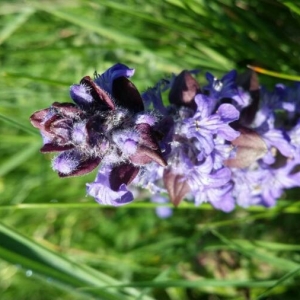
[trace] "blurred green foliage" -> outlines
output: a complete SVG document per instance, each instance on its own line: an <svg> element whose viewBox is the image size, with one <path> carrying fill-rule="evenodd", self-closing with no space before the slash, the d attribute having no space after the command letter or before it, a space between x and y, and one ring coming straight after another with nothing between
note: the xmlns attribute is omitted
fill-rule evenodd
<svg viewBox="0 0 300 300"><path fill-rule="evenodd" d="M299 75L300 63L300 7L296 1L266 0L182 0L70 1L6 1L0 0L0 219L0 299L45 299L161 299L165 300L206 299L299 299L300 241L299 215L300 211L299 190L292 191L273 209L238 209L229 215L216 211L205 205L197 208L184 205L176 210L171 218L163 220L155 216L154 205L147 202L147 195L143 193L135 203L117 209L97 206L93 199L85 197L85 183L93 181L95 173L79 178L59 179L50 167L51 156L39 154L41 143L39 133L29 124L29 117L34 111L48 106L55 101L63 102L70 101L68 91L70 85L96 70L100 73L118 61L136 69L133 81L141 92L155 84L161 77L187 69L200 69L204 72L211 71L218 76L233 68L244 70L249 63L282 73ZM261 84L271 86L278 80L260 75Z"/></svg>

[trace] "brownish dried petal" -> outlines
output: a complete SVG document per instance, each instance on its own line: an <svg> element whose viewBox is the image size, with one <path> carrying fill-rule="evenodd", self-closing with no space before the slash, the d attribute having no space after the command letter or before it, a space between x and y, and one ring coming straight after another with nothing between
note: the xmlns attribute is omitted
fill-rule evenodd
<svg viewBox="0 0 300 300"><path fill-rule="evenodd" d="M140 112L144 110L144 106L143 103L141 96L137 89L131 81L126 78L127 77L122 76L122 77L117 78L113 81L112 90L113 97L115 98L119 105L123 106L131 111L136 113Z"/></svg>
<svg viewBox="0 0 300 300"><path fill-rule="evenodd" d="M232 145L237 148L236 153L236 157L228 159L224 161L224 165L233 168L244 168L249 166L256 161L261 158L266 154L267 150L267 145L259 135L253 130L243 127L239 128L240 133L241 133L239 137L232 141Z"/></svg>
<svg viewBox="0 0 300 300"><path fill-rule="evenodd" d="M42 129L44 126L42 124L45 120L45 118L49 112L50 108L45 109L41 110L40 110L33 113L30 118L31 124L35 127L39 129Z"/></svg>
<svg viewBox="0 0 300 300"><path fill-rule="evenodd" d="M163 157L159 146L157 141L156 140L155 135L150 125L146 123L142 123L135 126L140 135L138 151L132 157L133 160L138 161L138 159L142 158L143 156L147 161L146 157L151 158L149 162L152 160L156 161L158 163L163 166L166 166L167 164Z"/></svg>
<svg viewBox="0 0 300 300"><path fill-rule="evenodd" d="M64 103L54 102L51 106L52 109L55 109L55 112L64 117L72 118L76 116L78 116L84 112L74 104L72 103Z"/></svg>
<svg viewBox="0 0 300 300"><path fill-rule="evenodd" d="M53 134L52 131L52 126L53 122L54 122L58 121L62 119L62 117L56 114L55 114L46 121L45 122L43 126L44 127L40 129L42 130L44 134L45 133Z"/></svg>
<svg viewBox="0 0 300 300"><path fill-rule="evenodd" d="M164 167L165 166L168 164L166 162L159 151L155 151L151 149L144 146L138 146L136 151L134 155L130 156L130 158L129 158L132 163L139 165L144 165L152 162L153 161L157 162L159 164Z"/></svg>
<svg viewBox="0 0 300 300"><path fill-rule="evenodd" d="M176 206L178 206L184 197L190 190L190 188L186 180L185 180L183 175L177 174L171 169L165 169L164 171L163 178L164 184L168 192L171 202Z"/></svg>
<svg viewBox="0 0 300 300"><path fill-rule="evenodd" d="M113 111L115 109L115 105L112 100L111 98L105 91L95 84L95 82L89 76L85 76L81 81L80 83L85 85L90 89L90 93L95 101L99 103L100 104L104 104Z"/></svg>
<svg viewBox="0 0 300 300"><path fill-rule="evenodd" d="M111 170L109 178L111 188L116 191L118 191L121 184L123 184L123 183L127 185L131 183L137 175L139 171L139 167L135 166L130 163L125 163L120 165L116 166Z"/></svg>
<svg viewBox="0 0 300 300"><path fill-rule="evenodd" d="M188 71L184 70L175 78L174 82L169 94L169 99L170 103L180 106L186 106L191 108L196 111L196 104L194 100L196 94L200 93L200 87L199 85L193 76Z"/></svg>
<svg viewBox="0 0 300 300"><path fill-rule="evenodd" d="M53 152L60 152L70 150L74 148L74 145L60 145L53 143L48 143L44 145L40 150L42 153Z"/></svg>
<svg viewBox="0 0 300 300"><path fill-rule="evenodd" d="M252 123L259 108L260 92L260 90L258 78L257 74L253 71L251 70L247 70L246 72L238 76L237 81L237 85L243 87L244 90L249 92L251 99L252 100L250 105L244 108L241 112L240 118L239 122L244 125L246 126Z"/></svg>
<svg viewBox="0 0 300 300"><path fill-rule="evenodd" d="M64 143L68 143L70 140L70 136L73 124L72 120L68 119L56 119L58 120L54 120L50 125L49 132L55 136L55 138L59 139Z"/></svg>
<svg viewBox="0 0 300 300"><path fill-rule="evenodd" d="M58 172L58 174L60 177L64 177L79 176L87 174L94 170L99 164L101 160L101 158L97 157L95 158L87 158L86 160L82 160L77 168L72 172L68 174L65 174Z"/></svg>

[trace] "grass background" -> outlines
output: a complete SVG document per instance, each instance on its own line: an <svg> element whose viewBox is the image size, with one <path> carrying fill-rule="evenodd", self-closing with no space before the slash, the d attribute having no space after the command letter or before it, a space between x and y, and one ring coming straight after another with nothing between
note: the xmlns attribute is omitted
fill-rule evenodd
<svg viewBox="0 0 300 300"><path fill-rule="evenodd" d="M0 249L0 299L45 299L160 299L164 300L207 299L300 299L300 234L299 217L300 211L299 190L290 191L273 209L256 208L238 209L229 214L213 210L207 205L196 207L181 205L168 220L159 219L155 213L155 206L143 195L130 205L116 209L100 206L85 195L85 183L93 181L96 172L80 178L59 179L50 167L51 156L40 154L41 140L39 134L29 123L29 116L36 110L47 107L54 101L69 102L69 86L95 71L100 73L118 61L136 69L133 81L140 91L155 84L161 77L187 69L201 69L200 81L207 70L219 76L233 68L243 71L248 62L291 75L300 75L300 7L297 1L263 0L227 0L223 1L193 0L144 1L140 0L112 1L0 1ZM260 83L271 87L278 79L260 75Z"/></svg>

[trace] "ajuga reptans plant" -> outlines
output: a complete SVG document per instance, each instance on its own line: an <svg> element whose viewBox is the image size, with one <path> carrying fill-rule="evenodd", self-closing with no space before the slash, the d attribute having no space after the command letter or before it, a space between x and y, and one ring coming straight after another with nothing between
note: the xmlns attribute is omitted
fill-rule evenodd
<svg viewBox="0 0 300 300"><path fill-rule="evenodd" d="M31 117L31 124L40 130L43 140L42 153L57 152L52 161L52 168L62 177L83 175L99 167L95 181L87 184L87 194L95 198L98 203L119 206L133 201L133 189L141 188L148 189L154 202L163 203L170 200L176 207L183 200L192 201L197 205L207 201L215 208L228 212L234 209L235 205L246 207L253 205L273 206L285 189L299 186L300 182L299 156L300 149L300 83L291 88L279 85L271 92L259 86L256 74L251 70L239 76L233 69L219 80L209 73L206 74L207 84L201 87L194 76L195 71L185 71L160 81L141 95L129 79L135 71L122 64L116 64L101 75L96 74L93 80L87 75L79 83L71 86L70 95L74 103L61 103L55 102L48 108L35 112ZM157 211L163 218L170 213L165 211ZM163 95L167 95L169 104L163 102Z"/></svg>

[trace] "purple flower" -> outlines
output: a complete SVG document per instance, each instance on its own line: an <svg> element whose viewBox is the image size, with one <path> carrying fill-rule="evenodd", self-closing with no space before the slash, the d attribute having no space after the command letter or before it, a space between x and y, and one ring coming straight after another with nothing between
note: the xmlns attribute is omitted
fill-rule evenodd
<svg viewBox="0 0 300 300"><path fill-rule="evenodd" d="M250 92L245 91L242 87L237 87L237 94L232 96L234 106L240 111L244 108L248 107L251 103L251 97L249 93Z"/></svg>
<svg viewBox="0 0 300 300"><path fill-rule="evenodd" d="M156 163L152 162L140 168L140 171L136 178L134 179L133 183L138 186L149 190L151 194L156 194L165 193L167 192L165 188L163 187L162 180L164 169L162 166L158 166Z"/></svg>
<svg viewBox="0 0 300 300"><path fill-rule="evenodd" d="M204 87L204 91L212 98L218 100L222 99L223 98L232 98L232 97L237 95L238 94L237 87L235 82L237 75L237 73L234 69L223 76L220 80L213 76L211 73L207 72L206 75L206 79L207 79L209 83L208 85Z"/></svg>
<svg viewBox="0 0 300 300"><path fill-rule="evenodd" d="M275 110L282 109L282 96L276 92L276 90L273 92L269 92L264 88L260 90L260 105L258 110L256 113L255 118L252 124L252 127L259 127L263 125L264 123L268 123L271 117L273 120L275 117Z"/></svg>
<svg viewBox="0 0 300 300"><path fill-rule="evenodd" d="M282 194L285 188L299 187L300 173L294 173L293 170L300 162L293 160L288 162L283 167L277 168L271 168L270 166L257 164L253 170L239 170L237 169L233 171L233 180L235 184L234 187L233 194L236 198L239 205L245 207L253 205L262 205L267 207L274 206Z"/></svg>
<svg viewBox="0 0 300 300"><path fill-rule="evenodd" d="M126 130L117 130L113 133L112 138L112 139L119 148L122 148L124 157L125 158L135 154L137 151L140 136L139 136L138 132L134 131Z"/></svg>
<svg viewBox="0 0 300 300"><path fill-rule="evenodd" d="M109 175L110 177L111 168L105 167L99 171L95 181L92 183L87 184L87 191L88 195L94 197L97 202L101 204L117 206L123 205L128 203L133 200L133 195L127 188L126 184L122 183L115 191L110 184Z"/></svg>
<svg viewBox="0 0 300 300"><path fill-rule="evenodd" d="M188 138L196 138L199 142L200 149L199 150L203 151L205 155L209 155L213 151L214 147L214 135L216 134L225 139L230 141L233 140L239 136L239 132L236 131L231 127L228 124L238 119L239 115L238 110L234 108L231 104L223 104L220 106L215 114L211 114L212 103L211 99L206 96L200 94L195 97L195 101L197 105L197 110L194 116L185 120L183 130Z"/></svg>
<svg viewBox="0 0 300 300"><path fill-rule="evenodd" d="M264 156L264 161L269 164L274 162L276 153L271 150L275 149L278 149L282 155L283 155L287 157L292 157L294 153L294 149L289 140L289 138L287 134L283 131L276 129L272 129L262 134L261 135L268 147L268 151L265 157Z"/></svg>
<svg viewBox="0 0 300 300"><path fill-rule="evenodd" d="M239 116L240 115L238 111L233 105L229 104L223 104L221 105L220 105L216 113L218 115L219 115L220 119L222 122L221 126L218 127L217 132L218 135L228 141L232 141L237 138L240 134L239 132L235 130L229 125L228 124L238 120Z"/></svg>
<svg viewBox="0 0 300 300"><path fill-rule="evenodd" d="M151 106L161 114L164 115L168 114L167 113L167 108L164 106L161 94L162 90L164 87L165 81L159 81L156 86L152 88L150 88L145 92L142 95L143 100L147 108L151 108Z"/></svg>
<svg viewBox="0 0 300 300"><path fill-rule="evenodd" d="M201 185L204 188L218 188L223 186L229 182L231 178L231 171L227 168L221 168L217 170L213 170L213 164L209 156L202 164L193 167L187 175L188 181L191 188L192 193L199 194L198 190Z"/></svg>
<svg viewBox="0 0 300 300"><path fill-rule="evenodd" d="M195 203L196 205L200 205L202 203L208 202L214 207L225 212L231 212L235 207L235 201L232 195L232 190L233 186L232 183L228 183L220 187L210 188L211 187L201 189L196 195L195 193Z"/></svg>
<svg viewBox="0 0 300 300"><path fill-rule="evenodd" d="M300 120L299 120L292 129L287 132L288 135L290 140L291 145L295 148L294 149L293 157L295 157L295 159L299 159L300 157Z"/></svg>
<svg viewBox="0 0 300 300"><path fill-rule="evenodd" d="M90 92L89 87L87 86L83 83L79 84L76 84L71 86L70 91L70 95L73 100L77 105L81 107L86 108L92 105L94 101L94 99Z"/></svg>
<svg viewBox="0 0 300 300"><path fill-rule="evenodd" d="M208 198L213 207L227 213L232 211L235 207L235 202L234 198L232 194L233 184L231 183L227 183L227 184L219 188L211 189L208 194Z"/></svg>
<svg viewBox="0 0 300 300"><path fill-rule="evenodd" d="M300 105L300 83L296 82L292 87L287 87L281 84L282 85L276 85L276 90L278 94L280 94L281 101L282 107L287 113L288 121L289 124L293 124L297 121L299 117Z"/></svg>
<svg viewBox="0 0 300 300"><path fill-rule="evenodd" d="M275 154L274 149L278 149L282 155L288 157L292 157L294 152L294 148L290 142L290 139L288 135L284 130L275 128L275 115L269 115L265 122L255 129L260 135L267 145L268 151L263 159L265 163L272 164L275 160Z"/></svg>
<svg viewBox="0 0 300 300"><path fill-rule="evenodd" d="M71 150L72 151L65 151L63 152L52 160L52 168L59 173L63 175L67 175L71 174L77 169L80 164L81 157L80 157L79 153L75 153Z"/></svg>
<svg viewBox="0 0 300 300"><path fill-rule="evenodd" d="M168 218L173 215L173 211L170 207L166 207L158 206L155 210L158 217L163 219ZM168 200L167 198L157 194L153 196L152 195L151 200L152 202L160 204L163 204L168 202Z"/></svg>
<svg viewBox="0 0 300 300"><path fill-rule="evenodd" d="M236 153L235 152L232 146L232 145L226 143L226 141L220 137L216 137L214 140L214 150L210 155L212 159L213 163L213 167L216 171L217 170L223 167L224 167L224 161L230 158L235 156Z"/></svg>
<svg viewBox="0 0 300 300"><path fill-rule="evenodd" d="M241 206L246 208L252 205L258 205L261 201L260 195L261 195L260 183L263 175L262 172L245 169L233 169L232 174L232 179L234 183L234 188L232 192L233 196L236 200L237 204Z"/></svg>
<svg viewBox="0 0 300 300"><path fill-rule="evenodd" d="M276 200L280 198L284 190L289 188L298 187L300 180L300 173L293 173L293 170L298 163L295 161L288 161L284 167L276 169L267 169L264 173L265 176L262 178L261 185L261 204L267 207L274 206L276 202Z"/></svg>
<svg viewBox="0 0 300 300"><path fill-rule="evenodd" d="M112 95L113 93L113 83L117 78L124 77L129 78L133 76L135 71L134 69L130 69L125 65L119 63L117 64L107 70L102 74L101 75L97 74L95 76L95 82L97 85L108 93Z"/></svg>

